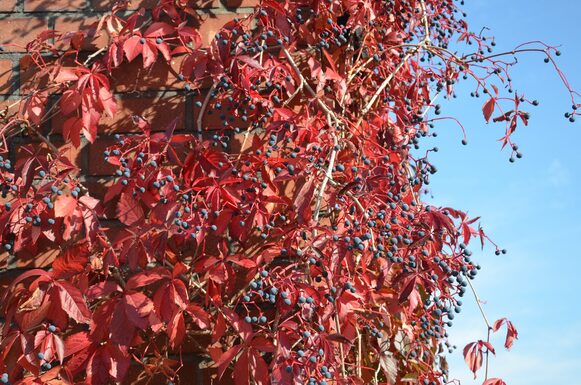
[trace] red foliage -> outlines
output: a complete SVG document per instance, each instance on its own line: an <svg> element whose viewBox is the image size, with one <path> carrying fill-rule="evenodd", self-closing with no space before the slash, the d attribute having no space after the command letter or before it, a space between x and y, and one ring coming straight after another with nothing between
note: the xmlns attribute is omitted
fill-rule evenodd
<svg viewBox="0 0 581 385"><path fill-rule="evenodd" d="M100 21L95 32L111 36L107 47L89 56L80 50L85 33L44 33L29 44L27 60L35 66L38 88L20 101L17 114L3 114L2 139L25 133L41 139L43 145L22 147L25 156L14 163L2 159L1 246L17 258L53 250L58 254L49 271L38 269L23 273L3 294L2 309L5 320L0 348L0 367L7 381L24 384L65 383L103 384L123 381L131 362L179 382L179 364L166 357L192 344L221 375L234 369L236 384L403 383L441 384L449 378L445 356L448 332L467 287L479 269L467 247L476 236L483 245L486 233L461 211L427 205L420 198L436 168L424 157L412 154L422 137L430 137L441 108L434 103L437 94L454 95L454 85L465 78L476 81L475 97L481 92L491 95L483 107L485 121L507 122L503 141L517 151L511 139L520 118L525 125L529 116L520 106L534 104L522 95L500 96L497 86L510 92L509 67L503 58L521 50L539 51L552 61L555 48L534 42L504 54L491 54L494 40L469 31L452 1L430 0L352 1L263 1L249 17L228 22L206 48L194 26L195 12L184 2L163 0L150 12L123 13L119 7ZM145 70L156 64L170 68L170 59L183 57L178 76L185 86L179 93L202 96L196 103L196 131L184 130L184 122L176 121L166 127L153 127L138 115L133 118L137 133L116 136L116 143L104 152L104 161L116 167L116 180L103 199L95 199L66 148L99 138L98 125L104 115L116 116L115 84L129 63L140 60ZM483 348L494 351L488 342L478 341L463 350L468 364L475 373L483 363ZM40 126L55 114L61 114L63 147L57 148ZM511 322L503 319L494 323L494 331L507 324L507 349L518 335ZM204 121L210 113L218 115L223 127L210 131ZM448 49L467 42L475 51L461 56ZM240 150L233 150L233 133L244 139ZM65 41L69 46L64 52L54 48ZM485 384L504 384L500 379L488 379Z"/></svg>

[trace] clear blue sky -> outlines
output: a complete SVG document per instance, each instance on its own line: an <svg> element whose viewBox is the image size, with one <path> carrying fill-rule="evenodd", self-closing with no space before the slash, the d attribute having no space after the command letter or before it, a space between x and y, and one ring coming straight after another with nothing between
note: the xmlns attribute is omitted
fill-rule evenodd
<svg viewBox="0 0 581 385"><path fill-rule="evenodd" d="M504 335L492 337L498 353L491 361L491 376L503 378L508 385L579 385L581 365L581 257L579 242L581 238L581 123L570 124L562 115L571 108L568 96L555 73L540 55L528 54L520 58L520 65L512 71L517 89L525 91L528 98L540 100L540 106L530 109L532 119L528 127L521 127L514 137L523 153L523 158L512 164L508 162L510 152L508 148L501 152L499 141L503 126L483 123L481 109L483 99L473 99L459 92L458 99L443 103L443 115L458 116L468 131L469 146L461 146L461 131L453 124L441 124L436 127L438 138L425 140L423 148L436 144L441 151L430 158L438 168L430 184L434 197L430 202L467 210L471 216L482 216L483 227L495 241L508 250L508 255L495 256L491 248L482 252L473 245L474 259L482 265L482 270L474 282L490 318L508 317L514 321L519 331L519 339L508 353L502 346ZM559 59L559 64L573 86L581 91L581 0L466 0L465 8L472 30L477 31L486 25L496 37L498 52L529 40L541 40L553 45L560 44L563 54ZM450 373L464 385L482 384L483 371L475 382L462 359L461 351L467 342L486 338L486 330L474 301L466 295L465 306L450 332L451 340L459 349L450 356Z"/></svg>

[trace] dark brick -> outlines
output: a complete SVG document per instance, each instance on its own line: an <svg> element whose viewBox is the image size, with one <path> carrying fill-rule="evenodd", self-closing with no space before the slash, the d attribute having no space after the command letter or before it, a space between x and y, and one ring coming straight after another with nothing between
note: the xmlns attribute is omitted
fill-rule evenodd
<svg viewBox="0 0 581 385"><path fill-rule="evenodd" d="M75 11L83 9L87 7L88 3L86 0L25 0L24 4L24 8L25 12L36 11L42 12L59 11Z"/></svg>
<svg viewBox="0 0 581 385"><path fill-rule="evenodd" d="M88 36L83 42L82 49L86 51L95 51L107 45L109 41L109 36L105 29L103 29L96 34L96 28L99 22L99 17L85 17L81 16L77 17L65 16L62 17L57 17L55 21L55 30L62 32L69 32L82 31L88 34ZM57 48L62 49L68 49L70 44L68 41L65 43L61 43L57 44Z"/></svg>
<svg viewBox="0 0 581 385"><path fill-rule="evenodd" d="M3 0L1 1L0 2L0 12L12 12L14 9L16 5L16 0Z"/></svg>
<svg viewBox="0 0 581 385"><path fill-rule="evenodd" d="M0 93L5 94L9 92L12 86L13 79L12 78L12 68L13 64L11 60L0 60Z"/></svg>
<svg viewBox="0 0 581 385"><path fill-rule="evenodd" d="M0 20L0 44L4 49L5 51L12 52L24 51L27 43L34 38L41 32L47 30L47 23L46 19L37 17L13 17L11 18L4 18Z"/></svg>

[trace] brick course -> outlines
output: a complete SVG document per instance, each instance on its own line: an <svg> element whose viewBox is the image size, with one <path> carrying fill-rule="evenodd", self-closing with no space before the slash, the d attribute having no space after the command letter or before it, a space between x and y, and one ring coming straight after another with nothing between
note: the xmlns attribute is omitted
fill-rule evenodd
<svg viewBox="0 0 581 385"><path fill-rule="evenodd" d="M42 12L63 11L77 11L86 8L89 3L89 0L24 0L24 8L25 12L36 11Z"/></svg>
<svg viewBox="0 0 581 385"><path fill-rule="evenodd" d="M4 51L13 52L20 52L25 51L25 47L28 42L37 36L39 33L48 29L48 23L46 18L37 16L29 16L25 17L20 15L11 17L11 16L5 14L0 17L0 46L3 46Z"/></svg>
<svg viewBox="0 0 581 385"><path fill-rule="evenodd" d="M0 3L0 12L13 12L16 6L16 0L2 0Z"/></svg>

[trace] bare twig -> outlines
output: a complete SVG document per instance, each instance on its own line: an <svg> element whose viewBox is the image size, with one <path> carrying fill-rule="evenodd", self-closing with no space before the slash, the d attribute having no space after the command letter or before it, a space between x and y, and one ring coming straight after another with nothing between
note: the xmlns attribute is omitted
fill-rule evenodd
<svg viewBox="0 0 581 385"><path fill-rule="evenodd" d="M491 342L490 341L490 335L492 327L487 317L481 304L481 300L477 294L474 287L470 281L470 279L467 279L468 284L474 296L476 302L483 318L487 327L487 343ZM489 354L489 350L487 346L485 357L485 380L488 379Z"/></svg>
<svg viewBox="0 0 581 385"><path fill-rule="evenodd" d="M211 96L215 89L217 85L217 82L214 82L211 87L208 91L202 105L197 118L197 131L200 132L202 131L202 122L205 111L209 102Z"/></svg>
<svg viewBox="0 0 581 385"><path fill-rule="evenodd" d="M360 125L367 114L373 107L378 97L384 90L399 71L407 62L410 57L418 52L422 48L430 46L430 42L429 23L424 2L422 0L421 2L423 10L423 15L422 17L425 30L425 34L424 38L416 47L409 50L396 67L382 83L376 91L361 113L360 117L355 127L356 130Z"/></svg>
<svg viewBox="0 0 581 385"><path fill-rule="evenodd" d="M90 55L87 58L82 64L86 67L93 59L106 50L107 47L103 47L101 48Z"/></svg>
<svg viewBox="0 0 581 385"><path fill-rule="evenodd" d="M284 46L280 46L287 59L304 86L315 99L318 105L329 115L333 118L338 125L340 121L334 112L321 100L313 89L306 80L302 74L296 63L289 52Z"/></svg>
<svg viewBox="0 0 581 385"><path fill-rule="evenodd" d="M299 86L297 87L295 91L283 104L283 106L287 106L303 89L304 87L304 83L302 78L301 77Z"/></svg>
<svg viewBox="0 0 581 385"><path fill-rule="evenodd" d="M329 163L323 180L318 190L313 218L315 222L318 222L320 213L322 199L327 185L330 179L332 174L331 174L334 167L336 158L338 151L338 141L336 136L333 132L332 136L334 145L330 155Z"/></svg>

